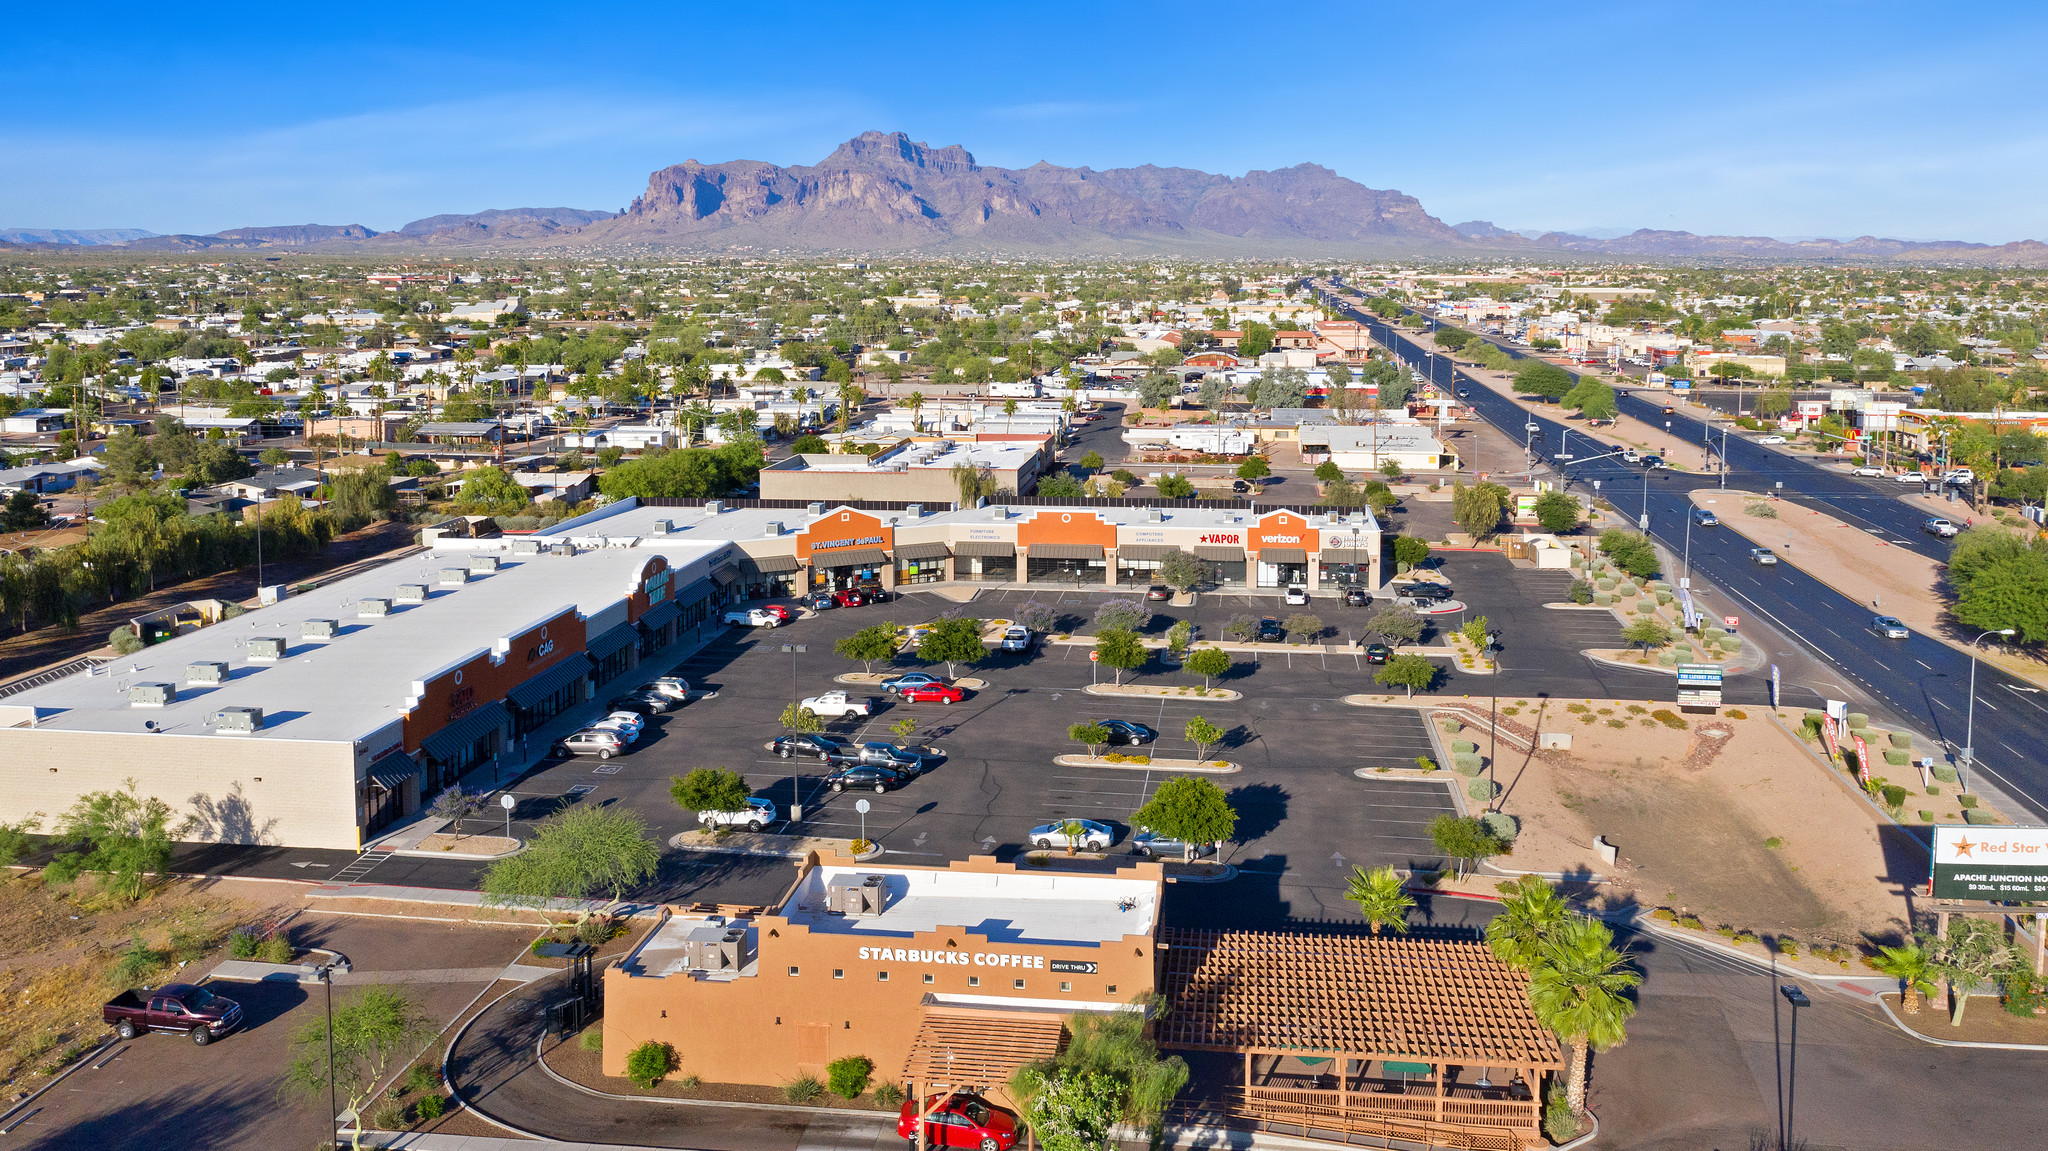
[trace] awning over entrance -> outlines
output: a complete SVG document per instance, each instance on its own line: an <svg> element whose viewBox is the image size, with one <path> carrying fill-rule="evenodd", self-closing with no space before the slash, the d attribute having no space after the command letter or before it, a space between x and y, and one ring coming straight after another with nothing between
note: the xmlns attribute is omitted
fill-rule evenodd
<svg viewBox="0 0 2048 1151"><path fill-rule="evenodd" d="M507 721L507 715L503 702L494 700L446 726L422 741L422 752L441 763L459 762L462 753L488 732L501 729Z"/></svg>
<svg viewBox="0 0 2048 1151"><path fill-rule="evenodd" d="M381 758L369 766L367 775L370 782L388 792L397 792L407 781L417 778L421 772L421 765L407 753L400 751Z"/></svg>
<svg viewBox="0 0 2048 1151"><path fill-rule="evenodd" d="M887 554L879 549L847 549L811 553L812 568L877 567L886 566L889 562Z"/></svg>
<svg viewBox="0 0 2048 1151"><path fill-rule="evenodd" d="M668 600L653 606L636 621L639 628L647 632L652 632L679 617L682 609L676 600Z"/></svg>
<svg viewBox="0 0 2048 1151"><path fill-rule="evenodd" d="M1105 550L1102 546L1096 545L1052 543L1038 543L1030 546L1028 554L1030 559L1037 560L1047 559L1064 560L1099 560L1104 558Z"/></svg>
<svg viewBox="0 0 2048 1151"><path fill-rule="evenodd" d="M952 546L953 554L957 556L988 557L998 557L1013 556L1016 550L1013 543L1005 541L957 541Z"/></svg>
<svg viewBox="0 0 2048 1151"><path fill-rule="evenodd" d="M721 586L730 585L739 581L741 577L741 571L738 564L728 563L720 567L711 573L711 579Z"/></svg>
<svg viewBox="0 0 2048 1151"><path fill-rule="evenodd" d="M626 622L615 626L588 642L586 650L593 661L601 661L627 646L637 642L640 632L633 622Z"/></svg>
<svg viewBox="0 0 2048 1151"><path fill-rule="evenodd" d="M760 575L793 572L799 569L799 565L794 556L766 556L741 558L738 565L742 574L752 577Z"/></svg>
<svg viewBox="0 0 2048 1151"><path fill-rule="evenodd" d="M1261 562L1270 563L1304 564L1308 561L1306 549L1287 548L1267 548L1257 553Z"/></svg>
<svg viewBox="0 0 2048 1151"><path fill-rule="evenodd" d="M1192 549L1196 557L1204 560L1228 562L1242 562L1246 555L1240 547L1214 546L1198 546Z"/></svg>
<svg viewBox="0 0 2048 1151"><path fill-rule="evenodd" d="M930 560L947 558L950 553L946 544L938 542L898 544L893 553L896 560Z"/></svg>
<svg viewBox="0 0 2048 1151"><path fill-rule="evenodd" d="M573 681L587 675L594 667L589 657L582 653L575 653L558 664L507 692L507 700L519 708L533 708Z"/></svg>
<svg viewBox="0 0 2048 1151"><path fill-rule="evenodd" d="M904 1068L903 1081L931 1086L983 1088L1004 1084L1024 1064L1053 1057L1060 1049L1064 1028L1059 1015L928 1006Z"/></svg>
<svg viewBox="0 0 2048 1151"><path fill-rule="evenodd" d="M1117 549L1119 558L1126 560L1161 560L1171 553L1182 549L1166 545L1122 545Z"/></svg>
<svg viewBox="0 0 2048 1151"><path fill-rule="evenodd" d="M1364 548L1333 548L1325 546L1319 554L1320 563L1326 564L1362 564L1371 562L1374 554L1372 549Z"/></svg>

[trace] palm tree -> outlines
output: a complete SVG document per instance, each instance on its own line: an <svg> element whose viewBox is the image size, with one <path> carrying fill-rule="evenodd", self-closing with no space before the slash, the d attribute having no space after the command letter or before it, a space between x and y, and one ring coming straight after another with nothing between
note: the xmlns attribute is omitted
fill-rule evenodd
<svg viewBox="0 0 2048 1151"><path fill-rule="evenodd" d="M1927 952L1917 944L1909 943L1900 947L1880 946L1880 957L1871 961L1871 966L1880 972L1901 981L1903 1008L1908 1013L1919 1013L1921 997L1931 997L1936 991L1935 975Z"/></svg>
<svg viewBox="0 0 2048 1151"><path fill-rule="evenodd" d="M1011 430L1011 423L1018 408L1018 402L1014 399L1008 399L1002 409L1006 417L1006 436Z"/></svg>
<svg viewBox="0 0 2048 1151"><path fill-rule="evenodd" d="M865 397L860 388L853 382L847 381L838 386L838 397L840 404L840 430L843 435L847 431L851 413L864 402Z"/></svg>
<svg viewBox="0 0 2048 1151"><path fill-rule="evenodd" d="M1402 881L1391 866L1382 866L1371 871L1355 866L1344 898L1355 902L1376 937L1384 924L1399 934L1409 930L1405 915L1416 901L1403 890Z"/></svg>
<svg viewBox="0 0 2048 1151"><path fill-rule="evenodd" d="M1562 1038L1569 1049L1566 1100L1575 1115L1584 1115L1586 1064L1590 1050L1605 1050L1625 1041L1626 1025L1636 1006L1624 993L1639 985L1642 976L1627 967L1629 960L1612 946L1612 932L1603 922L1573 914L1544 940L1530 978L1529 1001L1539 1020Z"/></svg>
<svg viewBox="0 0 2048 1151"><path fill-rule="evenodd" d="M905 398L905 402L912 412L915 430L922 431L921 410L927 401L921 391L914 391Z"/></svg>
<svg viewBox="0 0 2048 1151"><path fill-rule="evenodd" d="M1553 885L1537 876L1526 875L1500 886L1502 907L1485 928L1488 941L1496 957L1510 966L1527 971L1536 963L1543 942L1573 914Z"/></svg>

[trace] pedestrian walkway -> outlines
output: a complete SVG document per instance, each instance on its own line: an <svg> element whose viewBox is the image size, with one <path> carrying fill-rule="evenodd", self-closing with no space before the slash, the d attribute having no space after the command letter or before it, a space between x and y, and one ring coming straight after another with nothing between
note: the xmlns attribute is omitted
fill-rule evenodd
<svg viewBox="0 0 2048 1151"><path fill-rule="evenodd" d="M333 876L329 883L336 884L355 884L360 882L378 865L391 857L392 851L380 848L367 850Z"/></svg>

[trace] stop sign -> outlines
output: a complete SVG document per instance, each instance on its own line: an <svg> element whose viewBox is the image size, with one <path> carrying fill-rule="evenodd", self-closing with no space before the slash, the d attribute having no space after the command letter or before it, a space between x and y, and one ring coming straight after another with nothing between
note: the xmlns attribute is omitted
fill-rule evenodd
<svg viewBox="0 0 2048 1151"><path fill-rule="evenodd" d="M1089 653L1089 659L1093 662L1099 661L1099 651L1091 649Z"/></svg>
<svg viewBox="0 0 2048 1151"><path fill-rule="evenodd" d="M1733 616L1724 616L1724 622L1725 626L1730 629L1736 629L1739 625L1739 617Z"/></svg>

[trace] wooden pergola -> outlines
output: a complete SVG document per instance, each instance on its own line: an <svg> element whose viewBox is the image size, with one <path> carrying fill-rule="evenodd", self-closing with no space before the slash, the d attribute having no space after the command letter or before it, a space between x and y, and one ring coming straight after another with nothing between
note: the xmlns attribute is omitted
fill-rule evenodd
<svg viewBox="0 0 2048 1151"><path fill-rule="evenodd" d="M1025 1064L1051 1059L1059 1053L1065 1035L1064 1016L1047 1013L943 1007L928 1003L900 1078L909 1085L912 1099L923 1108L927 1089L944 1089L947 1093L1005 1090L1010 1077ZM922 1151L926 1127L921 1121L914 1130L914 1147Z"/></svg>
<svg viewBox="0 0 2048 1151"><path fill-rule="evenodd" d="M1244 1082L1220 1108L1255 1122L1425 1141L1441 1146L1513 1148L1540 1141L1542 1074L1564 1068L1561 1046L1528 1007L1528 975L1499 962L1484 943L1424 939L1166 928L1161 932L1161 989L1169 1007L1155 1031L1161 1047L1242 1054Z"/></svg>

